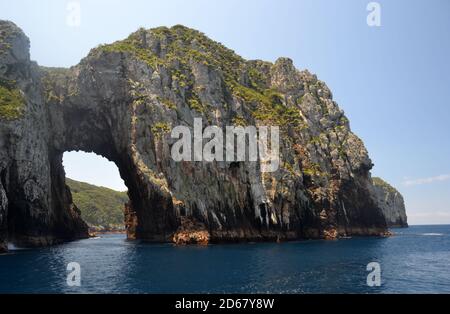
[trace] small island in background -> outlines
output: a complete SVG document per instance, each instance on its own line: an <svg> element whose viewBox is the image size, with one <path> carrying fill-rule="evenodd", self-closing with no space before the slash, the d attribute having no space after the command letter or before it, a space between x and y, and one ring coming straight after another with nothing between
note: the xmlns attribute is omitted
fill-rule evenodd
<svg viewBox="0 0 450 314"><path fill-rule="evenodd" d="M70 188L74 204L75 204L80 211L83 219L89 226L89 231L91 235L98 233L126 233L124 222L124 206L129 200L128 196L126 191L122 192L116 191L105 187L101 187L83 182L77 181L72 179L66 178L66 183Z"/></svg>

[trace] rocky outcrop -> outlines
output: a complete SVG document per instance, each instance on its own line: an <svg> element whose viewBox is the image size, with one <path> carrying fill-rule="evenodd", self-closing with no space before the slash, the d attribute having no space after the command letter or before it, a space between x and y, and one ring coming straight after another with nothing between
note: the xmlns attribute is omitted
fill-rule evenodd
<svg viewBox="0 0 450 314"><path fill-rule="evenodd" d="M388 227L396 228L401 227L408 227L406 212L405 207L404 200L402 196L396 189L386 182L380 178L374 176L373 181L373 194L378 205L382 210L384 216Z"/></svg>
<svg viewBox="0 0 450 314"><path fill-rule="evenodd" d="M65 184L61 158L65 151L79 150L97 153L116 163L129 191L130 201L125 210L128 237L153 241L173 241L178 238L186 242L205 241L285 240L304 238L332 238L351 235L379 235L386 232L386 222L379 204L373 199L370 172L372 163L361 140L351 132L347 118L334 100L328 87L312 73L297 70L290 59L282 58L273 63L256 60L248 61L197 31L181 26L137 31L124 40L95 48L76 66L69 69L42 68L29 61L27 38L10 22L1 22L2 52L0 56L0 77L13 83L24 99L23 105L0 118L1 173L0 202L1 239L15 240L27 244L44 244L44 239L71 239L86 235L86 229L71 201L70 193ZM270 173L261 171L263 162L227 161L175 162L170 153L175 140L170 135L171 128L182 125L193 128L195 118L201 118L203 126L215 125L222 129L231 125L280 126L280 169ZM7 29L12 29L16 35L3 35Z"/></svg>
<svg viewBox="0 0 450 314"><path fill-rule="evenodd" d="M204 224L198 221L192 219L188 217L181 217L180 222L180 227L176 231L174 235L172 240L175 244L180 245L192 244L207 245L210 240L210 234L208 230Z"/></svg>
<svg viewBox="0 0 450 314"><path fill-rule="evenodd" d="M43 95L42 79L39 67L29 59L29 40L13 23L0 21L0 250L6 250L8 240L14 242L18 245L35 246L51 244L86 236L88 228L80 218L77 208L72 204L70 192L64 183L64 171L61 164L61 154L57 154L53 149L50 119Z"/></svg>

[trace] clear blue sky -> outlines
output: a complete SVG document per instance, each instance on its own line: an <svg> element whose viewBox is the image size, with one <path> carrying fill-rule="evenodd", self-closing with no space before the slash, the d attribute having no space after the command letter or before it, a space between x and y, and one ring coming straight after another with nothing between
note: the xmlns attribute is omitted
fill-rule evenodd
<svg viewBox="0 0 450 314"><path fill-rule="evenodd" d="M66 24L68 0L18 0L12 1L0 0L0 18L12 20L22 28L31 39L31 55L39 64L49 66L73 66L95 46L123 38L141 26L148 28L157 26L181 24L201 30L213 39L221 42L246 58L273 61L280 56L291 57L299 69L307 68L328 84L336 100L350 118L352 130L363 139L375 165L373 174L385 178L404 194L411 223L450 223L450 146L447 139L450 134L450 0L412 0L378 1L381 6L381 27L369 27L366 22L368 0L313 0L307 1L291 0L226 0L155 1L81 0L81 23L77 28ZM84 155L66 154L64 162L69 177L123 190L123 185L114 166Z"/></svg>

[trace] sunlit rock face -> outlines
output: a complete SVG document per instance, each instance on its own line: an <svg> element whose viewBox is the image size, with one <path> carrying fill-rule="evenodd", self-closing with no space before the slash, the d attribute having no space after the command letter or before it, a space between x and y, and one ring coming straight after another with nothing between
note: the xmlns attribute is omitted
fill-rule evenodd
<svg viewBox="0 0 450 314"><path fill-rule="evenodd" d="M15 81L12 87L20 91L17 111L9 108L8 115L0 116L0 227L0 239L11 239L26 244L43 244L87 236L87 229L71 199L70 190L65 186L62 154L66 151L79 150L97 153L116 163L129 191L130 203L125 206L125 221L129 237L152 241L201 242L273 240L284 240L306 238L333 238L352 235L380 235L386 232L386 220L380 207L373 196L370 174L372 163L361 140L350 131L349 122L332 97L328 87L307 71L298 71L290 59L280 58L275 63L245 60L220 44L209 39L199 32L182 26L137 31L124 40L95 48L76 66L69 69L43 68L28 60L28 38L10 22L1 22L0 77L2 81ZM194 118L201 118L204 126L280 126L280 168L274 172L261 172L261 162L200 161L196 162L175 162L171 156L171 148L176 139L171 138L170 129L180 125L193 128ZM12 35L3 34L12 30Z"/></svg>
<svg viewBox="0 0 450 314"><path fill-rule="evenodd" d="M380 178L374 177L373 180L373 194L378 205L382 210L384 216L388 227L408 227L407 218L405 207L404 200L401 194L396 189L386 182Z"/></svg>

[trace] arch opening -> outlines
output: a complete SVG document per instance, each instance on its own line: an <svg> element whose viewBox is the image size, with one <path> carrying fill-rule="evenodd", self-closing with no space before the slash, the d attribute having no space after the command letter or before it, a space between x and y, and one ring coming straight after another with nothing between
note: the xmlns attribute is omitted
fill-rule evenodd
<svg viewBox="0 0 450 314"><path fill-rule="evenodd" d="M98 154L81 151L68 151L63 154L63 165L65 172L65 181L71 191L73 204L79 209L82 219L88 224L90 233L105 232L125 233L125 207L129 202L128 189L119 171L117 164Z"/></svg>

